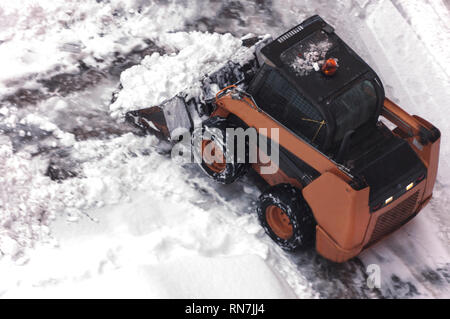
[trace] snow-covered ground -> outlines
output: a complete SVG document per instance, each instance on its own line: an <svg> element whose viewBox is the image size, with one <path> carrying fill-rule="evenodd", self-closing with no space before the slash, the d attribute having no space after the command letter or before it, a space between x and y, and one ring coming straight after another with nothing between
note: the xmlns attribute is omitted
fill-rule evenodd
<svg viewBox="0 0 450 319"><path fill-rule="evenodd" d="M0 4L0 192L0 295L4 297L177 297L300 298L331 297L449 297L450 266L449 165L450 144L445 137L450 130L446 105L450 98L450 75L447 68L450 50L450 6L441 0L419 1L329 1L115 1L46 1L28 0ZM440 168L433 201L419 216L389 238L364 252L359 258L342 265L330 263L311 251L289 255L272 243L259 225L254 212L254 205L259 192L251 175L232 186L218 185L206 178L195 165L179 166L170 160L167 146L154 138L135 135L133 129L119 120L125 102L141 107L143 103L158 103L197 79L203 71L201 65L212 68L239 50L240 37L248 33L277 35L316 12L336 27L337 32L375 68L384 82L388 96L412 113L425 117L443 132ZM377 263L381 269L381 289L370 289L366 284L366 266ZM119 83L118 73L148 54L142 63L122 73L123 95L110 107L111 95ZM49 164L58 174L71 176L58 182L47 177Z"/></svg>

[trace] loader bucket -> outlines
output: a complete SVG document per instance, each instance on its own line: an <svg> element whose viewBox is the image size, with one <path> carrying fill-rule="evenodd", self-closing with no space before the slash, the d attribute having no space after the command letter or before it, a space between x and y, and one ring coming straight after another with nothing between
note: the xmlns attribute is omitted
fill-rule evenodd
<svg viewBox="0 0 450 319"><path fill-rule="evenodd" d="M149 132L155 135L159 138L168 140L170 137L165 118L162 109L158 106L154 106L149 108L132 111L126 112L125 117L126 121L142 129L145 133Z"/></svg>

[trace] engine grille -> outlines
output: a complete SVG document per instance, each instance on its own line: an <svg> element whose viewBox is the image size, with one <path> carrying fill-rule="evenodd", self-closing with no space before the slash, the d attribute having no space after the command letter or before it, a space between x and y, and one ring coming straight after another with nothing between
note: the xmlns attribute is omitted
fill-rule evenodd
<svg viewBox="0 0 450 319"><path fill-rule="evenodd" d="M419 191L416 191L415 193L396 206L379 217L378 218L374 230L370 239L366 247L371 245L379 240L386 235L390 234L404 224L411 218L414 216L416 206L419 194Z"/></svg>

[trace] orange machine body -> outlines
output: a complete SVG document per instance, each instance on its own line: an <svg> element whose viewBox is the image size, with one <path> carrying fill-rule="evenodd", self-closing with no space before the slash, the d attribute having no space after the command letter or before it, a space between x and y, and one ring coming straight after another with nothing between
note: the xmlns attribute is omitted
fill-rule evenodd
<svg viewBox="0 0 450 319"><path fill-rule="evenodd" d="M216 116L227 117L233 114L241 120L249 127L255 128L260 134L266 134L267 138L271 138L271 128L279 128L278 144L320 173L320 176L304 187L301 182L289 176L280 169L274 174L261 174L261 166L268 164L256 163L252 167L271 185L286 183L302 188L303 195L311 208L317 224L316 229L316 249L319 254L335 262L344 262L359 254L362 250L377 242L397 229L414 217L430 200L437 173L440 139L424 144L420 144L420 132L422 128L433 129L432 125L419 117L410 115L390 100L385 99L382 115L397 127L393 130L393 134L407 141L427 168L427 177L415 184L401 196L394 198L380 209L371 213L369 205L369 196L370 188L356 189L351 186L352 177L345 169L256 106L252 98L248 96L237 99L228 93L217 99L215 111L210 116Z"/></svg>

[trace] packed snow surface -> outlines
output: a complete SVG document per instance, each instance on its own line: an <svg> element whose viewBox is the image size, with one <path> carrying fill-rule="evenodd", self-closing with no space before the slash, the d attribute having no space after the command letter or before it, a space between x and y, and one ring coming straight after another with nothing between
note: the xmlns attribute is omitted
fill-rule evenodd
<svg viewBox="0 0 450 319"><path fill-rule="evenodd" d="M28 0L0 3L0 232L0 295L4 297L140 297L171 298L222 297L257 298L375 297L449 297L450 233L449 143L445 137L449 131L447 105L450 98L450 77L445 66L450 51L449 8L445 1L338 1L334 3L313 1L220 1L47 1ZM383 80L387 95L411 113L420 115L438 127L443 134L440 167L433 200L418 217L384 241L367 250L357 259L342 265L330 264L312 251L288 255L272 243L258 223L254 209L259 192L250 177L230 186L215 185L194 165L179 166L169 159L167 145L150 136L141 137L119 120L125 111L157 104L186 88L194 89L202 75L216 69L226 60L242 61L249 57L241 47L241 37L248 33L279 35L316 12L334 26L343 39L371 64ZM56 75L76 75L87 70L95 70L98 80L64 94L57 90L47 97L46 80ZM104 71L132 50L145 47L150 41L158 49L121 74L120 79ZM371 264L379 265L381 270L381 289L368 289L366 267ZM61 169L59 173L69 177L56 182L48 176L49 163ZM123 88L116 101L110 106L111 95L121 81Z"/></svg>
<svg viewBox="0 0 450 319"><path fill-rule="evenodd" d="M65 71L74 71L77 61L81 60L92 65L99 66L116 52L125 52L136 46L141 45L145 39L157 35L162 30L182 28L186 20L196 16L197 6L187 6L176 1L165 6L161 6L158 1L135 0L127 1L88 1L68 0L42 1L36 0L24 0L20 1L3 1L0 7L0 66L2 70L0 77L0 94L11 92L15 83L19 80L24 85L34 87L35 81L44 75Z"/></svg>

